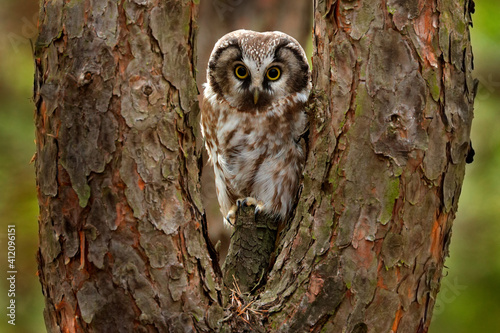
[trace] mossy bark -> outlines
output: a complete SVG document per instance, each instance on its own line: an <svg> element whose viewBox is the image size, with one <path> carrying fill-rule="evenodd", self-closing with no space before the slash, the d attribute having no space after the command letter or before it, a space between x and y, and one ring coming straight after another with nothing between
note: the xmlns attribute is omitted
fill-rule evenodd
<svg viewBox="0 0 500 333"><path fill-rule="evenodd" d="M196 4L187 0L148 3L97 1L42 1L39 37L36 44L35 113L37 148L36 170L40 213L39 275L46 301L45 316L48 332L215 331L320 332L427 332L440 282L464 174L472 116L475 84L471 76L472 60L469 32L472 1L315 1L313 79L307 157L302 190L294 219L285 226L278 240L275 263L261 286L253 295L233 295L231 306L225 309L222 295L228 293L208 239L199 195L200 153L196 141L198 107L196 102L195 67ZM225 276L243 260L235 255L226 264Z"/></svg>

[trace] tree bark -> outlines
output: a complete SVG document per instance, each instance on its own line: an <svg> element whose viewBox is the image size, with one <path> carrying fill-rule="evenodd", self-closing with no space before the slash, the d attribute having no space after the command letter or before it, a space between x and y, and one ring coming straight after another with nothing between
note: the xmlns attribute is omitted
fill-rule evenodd
<svg viewBox="0 0 500 333"><path fill-rule="evenodd" d="M40 208L39 275L46 301L45 316L48 332L214 331L321 332L427 332L440 282L464 174L476 84L471 77L472 61L469 32L472 1L315 1L313 78L307 158L302 189L294 219L287 224L279 237L275 263L261 288L249 295L225 286L208 238L199 197L200 154L196 141L198 107L196 102L195 65L196 6L193 2L169 1L160 3L110 2L97 0L87 4L79 1L42 3L39 38L36 45L35 114L37 146L36 169ZM227 305L222 295L230 294Z"/></svg>
<svg viewBox="0 0 500 333"><path fill-rule="evenodd" d="M294 221L281 242L280 252L260 300L260 306L269 306L268 326L279 332L427 332L430 323L432 311L439 287L464 173L472 117L475 84L471 77L472 59L469 33L471 2L438 0L398 2L347 1L315 2L313 74L314 95L309 138L309 150L304 177L304 186Z"/></svg>
<svg viewBox="0 0 500 333"><path fill-rule="evenodd" d="M44 315L48 332L167 332L209 331L211 313L219 313L216 279L202 229L203 221L199 187L199 154L195 141L198 124L197 88L195 83L196 29L197 6L192 1L120 2L95 0L89 1L42 1L39 29L40 33L36 44L35 113L37 150L36 170L40 215L39 221L40 249L38 254L39 276L46 302Z"/></svg>

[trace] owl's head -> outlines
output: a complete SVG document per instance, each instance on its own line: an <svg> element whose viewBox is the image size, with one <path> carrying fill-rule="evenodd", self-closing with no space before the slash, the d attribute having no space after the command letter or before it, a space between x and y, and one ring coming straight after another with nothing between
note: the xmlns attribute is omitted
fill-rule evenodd
<svg viewBox="0 0 500 333"><path fill-rule="evenodd" d="M310 88L310 70L304 50L295 39L281 32L266 32L262 33L246 30L237 30L222 37L216 44L211 54L207 71L207 84L217 96L227 101L232 106L241 111L248 111L258 109L262 110L274 102L295 94L301 94L302 99L307 99Z"/></svg>

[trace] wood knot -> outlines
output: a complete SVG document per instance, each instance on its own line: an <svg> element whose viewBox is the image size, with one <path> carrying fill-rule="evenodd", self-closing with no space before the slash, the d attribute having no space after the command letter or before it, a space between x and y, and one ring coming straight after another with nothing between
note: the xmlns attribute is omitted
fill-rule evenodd
<svg viewBox="0 0 500 333"><path fill-rule="evenodd" d="M153 93L153 89L150 85L146 84L147 85L144 85L142 89L143 93L147 96L149 96Z"/></svg>
<svg viewBox="0 0 500 333"><path fill-rule="evenodd" d="M89 71L86 72L81 74L78 84L79 86L83 86L87 85L91 83L93 78L93 73L92 73Z"/></svg>

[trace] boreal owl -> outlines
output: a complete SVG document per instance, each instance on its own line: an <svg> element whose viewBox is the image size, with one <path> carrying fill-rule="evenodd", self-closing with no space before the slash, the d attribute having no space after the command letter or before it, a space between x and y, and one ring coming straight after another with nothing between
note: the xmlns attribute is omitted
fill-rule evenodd
<svg viewBox="0 0 500 333"><path fill-rule="evenodd" d="M256 211L278 216L282 221L288 218L292 212L300 181L304 162L304 153L300 138L307 125L305 106L311 90L311 77L306 55L303 49L295 39L281 32L266 32L262 33L246 30L238 30L227 34L218 40L210 56L207 72L207 82L204 86L204 92L201 116L201 128L209 158L214 167L217 196L223 216L229 224L234 224L237 207L240 203L256 204Z"/></svg>

